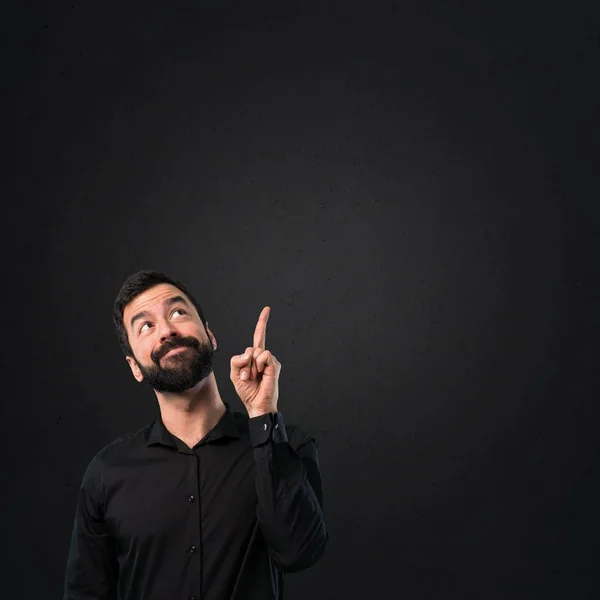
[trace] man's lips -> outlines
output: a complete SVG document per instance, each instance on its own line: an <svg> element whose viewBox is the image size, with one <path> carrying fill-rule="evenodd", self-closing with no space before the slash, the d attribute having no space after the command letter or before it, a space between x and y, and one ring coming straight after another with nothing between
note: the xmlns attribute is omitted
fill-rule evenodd
<svg viewBox="0 0 600 600"><path fill-rule="evenodd" d="M172 349L164 355L163 354L163 358L172 354L180 352L185 350L188 349L188 346L179 346Z"/></svg>

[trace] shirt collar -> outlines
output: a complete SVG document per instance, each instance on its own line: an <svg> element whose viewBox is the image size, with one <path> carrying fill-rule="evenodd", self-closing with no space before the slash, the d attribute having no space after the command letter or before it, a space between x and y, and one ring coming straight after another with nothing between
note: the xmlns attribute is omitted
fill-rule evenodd
<svg viewBox="0 0 600 600"><path fill-rule="evenodd" d="M203 443L215 440L224 437L240 438L240 432L237 425L234 413L231 410L229 403L225 402L226 411L212 430L203 438ZM152 424L149 434L147 446L158 444L169 446L176 448L176 444L172 434L167 429L164 424L160 415Z"/></svg>

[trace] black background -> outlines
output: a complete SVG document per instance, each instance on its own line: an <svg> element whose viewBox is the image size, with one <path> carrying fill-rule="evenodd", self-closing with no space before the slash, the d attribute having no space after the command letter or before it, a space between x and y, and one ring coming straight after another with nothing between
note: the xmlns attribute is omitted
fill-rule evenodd
<svg viewBox="0 0 600 600"><path fill-rule="evenodd" d="M600 229L594 208L598 201L600 28L596 3L470 2L320 2L21 3L18 15L5 19L5 116L8 120L4 212L3 506L4 551L0 595L9 599L60 598L78 485L92 454L117 436L147 424L158 412L153 391L135 382L119 350L111 321L112 302L125 276L141 268L163 270L187 284L197 296L220 346L215 371L222 398L243 411L229 378L229 358L249 346L261 307L271 305L266 345L282 361L279 406L287 422L297 423L318 438L331 545L313 569L288 577L287 600L592 598L599 592L594 576L599 550L592 495L598 464L598 257Z"/></svg>

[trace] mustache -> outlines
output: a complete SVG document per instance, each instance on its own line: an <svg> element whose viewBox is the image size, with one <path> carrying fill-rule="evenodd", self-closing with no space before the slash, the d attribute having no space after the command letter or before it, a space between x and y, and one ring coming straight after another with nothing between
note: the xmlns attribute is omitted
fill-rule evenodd
<svg viewBox="0 0 600 600"><path fill-rule="evenodd" d="M192 337L181 337L176 340L164 342L160 347L151 354L151 359L158 365L161 358L170 351L179 347L190 347L199 350L200 344L196 338Z"/></svg>

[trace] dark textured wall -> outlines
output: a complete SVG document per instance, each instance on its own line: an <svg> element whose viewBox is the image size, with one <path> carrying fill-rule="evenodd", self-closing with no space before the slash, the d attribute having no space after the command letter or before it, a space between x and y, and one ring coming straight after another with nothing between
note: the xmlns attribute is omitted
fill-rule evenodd
<svg viewBox="0 0 600 600"><path fill-rule="evenodd" d="M596 598L597 536L593 535L593 484L598 462L598 224L593 209L598 200L599 20L595 2L552 6L524 2L212 2L190 3L36 3L19 6L20 15L5 22L9 42L4 116L9 118L4 258L5 379L2 417L5 541L1 596L13 600L60 597L77 489L84 468L97 450L122 433L143 426L158 413L154 394L134 381L116 343L111 318L112 301L126 275L141 268L161 269L186 282L197 295L220 346L215 371L222 397L243 411L229 380L229 358L248 346L261 308L272 306L266 345L282 362L279 406L288 422L299 423L319 441L331 544L318 566L288 579L288 600Z"/></svg>

